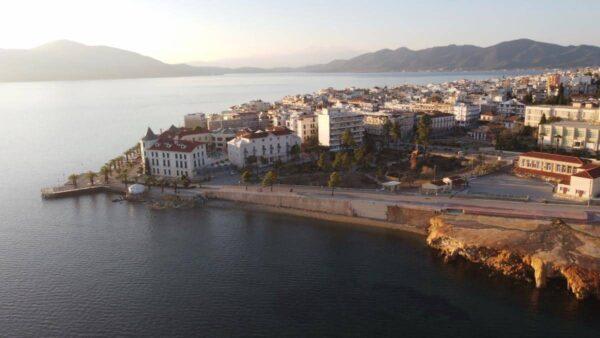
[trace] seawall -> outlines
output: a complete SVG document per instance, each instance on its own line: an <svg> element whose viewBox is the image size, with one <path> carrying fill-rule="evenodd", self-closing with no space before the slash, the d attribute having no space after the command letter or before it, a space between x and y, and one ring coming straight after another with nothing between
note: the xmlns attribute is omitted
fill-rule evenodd
<svg viewBox="0 0 600 338"><path fill-rule="evenodd" d="M206 190L203 195L208 199L223 200L257 205L270 211L279 212L333 221L401 230L425 235L431 218L439 213L435 210L429 208L379 201L347 199L342 197L331 196L326 198L319 196L306 196L288 193L248 191L244 190L229 190L220 189L216 190Z"/></svg>

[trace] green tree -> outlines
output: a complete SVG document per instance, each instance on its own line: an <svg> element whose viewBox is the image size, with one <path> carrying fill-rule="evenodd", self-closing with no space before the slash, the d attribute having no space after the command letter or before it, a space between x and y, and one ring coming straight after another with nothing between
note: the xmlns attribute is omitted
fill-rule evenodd
<svg viewBox="0 0 600 338"><path fill-rule="evenodd" d="M79 176L75 174L70 174L68 178L71 183L74 187L77 187L77 181Z"/></svg>
<svg viewBox="0 0 600 338"><path fill-rule="evenodd" d="M273 191L273 185L276 181L277 177L276 173L273 171L269 171L265 176L263 179L262 184L263 188L264 187L270 186L270 190Z"/></svg>
<svg viewBox="0 0 600 338"><path fill-rule="evenodd" d="M431 118L429 115L425 114L420 117L417 127L416 138L417 143L425 147L429 145L429 139L431 128Z"/></svg>
<svg viewBox="0 0 600 338"><path fill-rule="evenodd" d="M94 181L97 176L97 174L91 171L90 171L85 174L86 178L91 182L89 183L93 186L94 185Z"/></svg>
<svg viewBox="0 0 600 338"><path fill-rule="evenodd" d="M156 179L155 177L150 175L146 175L145 177L144 175L144 182L147 187L150 192L152 185L155 185L156 183Z"/></svg>
<svg viewBox="0 0 600 338"><path fill-rule="evenodd" d="M341 138L343 147L347 150L348 150L354 147L356 143L350 130L348 129L346 129L343 133Z"/></svg>
<svg viewBox="0 0 600 338"><path fill-rule="evenodd" d="M107 167L109 166L103 165L100 170L100 174L103 175L104 179L104 183L107 184L108 184L110 173L110 169Z"/></svg>
<svg viewBox="0 0 600 338"><path fill-rule="evenodd" d="M340 174L339 176L338 172L333 172L330 176L328 182L328 187L331 188L331 194L333 197L334 193L334 189L339 186L339 185L341 181Z"/></svg>
<svg viewBox="0 0 600 338"><path fill-rule="evenodd" d="M163 177L164 178L160 178L159 183L159 184L161 188L161 193L164 193L165 186L167 185L167 182L165 178Z"/></svg>
<svg viewBox="0 0 600 338"><path fill-rule="evenodd" d="M294 160L297 160L300 154L301 150L299 145L297 143L290 148L290 154Z"/></svg>
<svg viewBox="0 0 600 338"><path fill-rule="evenodd" d="M392 141L396 144L401 140L401 127L398 122L393 122L389 131L389 137L390 135Z"/></svg>
<svg viewBox="0 0 600 338"><path fill-rule="evenodd" d="M248 170L244 170L241 175L240 178L241 182L245 185L245 190L249 189L248 188L248 184L250 181L252 177L252 173Z"/></svg>
<svg viewBox="0 0 600 338"><path fill-rule="evenodd" d="M183 187L187 189L191 184L191 181L187 175L182 175L180 179L181 183L182 183Z"/></svg>
<svg viewBox="0 0 600 338"><path fill-rule="evenodd" d="M547 123L547 118L545 114L546 113L543 113L540 119L539 124L543 125Z"/></svg>
<svg viewBox="0 0 600 338"><path fill-rule="evenodd" d="M323 154L320 154L319 158L317 161L317 165L321 171L327 171L328 167L327 154L325 153L321 153Z"/></svg>
<svg viewBox="0 0 600 338"><path fill-rule="evenodd" d="M349 155L348 153L343 153L342 156L342 165L345 171L346 170L350 170L352 166L352 159Z"/></svg>
<svg viewBox="0 0 600 338"><path fill-rule="evenodd" d="M392 129L392 123L388 118L384 124L383 123L382 130L382 134L384 139L384 143L387 148L389 145L390 133Z"/></svg>
<svg viewBox="0 0 600 338"><path fill-rule="evenodd" d="M341 152L337 152L335 155L334 162L333 160L332 166L334 170L338 170L342 168L343 164L343 154L345 154Z"/></svg>
<svg viewBox="0 0 600 338"><path fill-rule="evenodd" d="M358 166L363 167L365 166L367 151L366 153L366 149L363 145L363 147L361 147L354 152L354 158L355 162Z"/></svg>
<svg viewBox="0 0 600 338"><path fill-rule="evenodd" d="M117 178L118 179L124 184L126 189L128 188L129 179L127 171L124 170L118 173Z"/></svg>

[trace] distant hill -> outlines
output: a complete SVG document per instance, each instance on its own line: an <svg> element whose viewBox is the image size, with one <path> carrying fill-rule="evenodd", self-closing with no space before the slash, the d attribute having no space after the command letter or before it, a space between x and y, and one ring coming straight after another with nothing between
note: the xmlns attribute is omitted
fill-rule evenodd
<svg viewBox="0 0 600 338"><path fill-rule="evenodd" d="M600 65L600 47L584 45L576 46L563 46L523 39L500 43L493 46L483 48L471 45L452 45L441 47L436 47L414 51L404 47L395 50L385 49L370 53L364 54L348 60L336 60L326 64L303 67L296 70L311 72L390 72L413 71L465 71L540 68L565 68Z"/></svg>
<svg viewBox="0 0 600 338"><path fill-rule="evenodd" d="M152 58L128 51L104 46L89 46L75 42L65 40L61 40L46 44L36 48L25 50L14 50L0 49L0 81L34 81L57 80L105 79L126 78L169 77L219 74L223 74L225 69L214 67L194 67L184 64L167 64Z"/></svg>
<svg viewBox="0 0 600 338"><path fill-rule="evenodd" d="M414 51L404 47L394 50L387 49L365 54L346 60L336 60L326 64L292 68L245 68L203 67L184 64L168 64L146 56L125 50L104 46L89 46L75 42L64 40L57 41L35 48L26 50L0 49L0 82L19 81L38 81L137 78L213 75L232 73L299 72L390 72L413 71L463 71L542 68L565 68L600 65L600 48L586 45L576 46L563 46L523 39L502 43L484 48L470 45L437 47Z"/></svg>

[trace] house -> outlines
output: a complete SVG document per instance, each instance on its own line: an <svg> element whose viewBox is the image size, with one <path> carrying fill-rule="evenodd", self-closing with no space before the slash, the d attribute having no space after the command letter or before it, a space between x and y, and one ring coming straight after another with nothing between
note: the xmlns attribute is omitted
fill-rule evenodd
<svg viewBox="0 0 600 338"><path fill-rule="evenodd" d="M556 189L556 194L558 197L562 197L583 200L587 200L595 198L600 194L600 166L591 164L582 168L576 173L571 176L568 182L566 182L559 184Z"/></svg>
<svg viewBox="0 0 600 338"><path fill-rule="evenodd" d="M469 126L475 122L480 119L481 110L480 106L464 103L460 102L462 103L457 103L454 107L453 112L457 124L464 127Z"/></svg>
<svg viewBox="0 0 600 338"><path fill-rule="evenodd" d="M287 162L292 158L291 153L292 147L296 146L300 147L302 139L287 128L283 127L270 127L265 130L247 131L240 132L236 137L227 143L227 151L230 162L236 167L241 168L249 164L250 157L253 161L264 161L271 164L278 161Z"/></svg>
<svg viewBox="0 0 600 338"><path fill-rule="evenodd" d="M539 125L538 137L538 144L550 147L557 147L561 149L574 150L585 150L595 152L600 150L600 125L594 124L588 122L568 121L560 121L549 124Z"/></svg>
<svg viewBox="0 0 600 338"><path fill-rule="evenodd" d="M459 176L450 176L452 177L447 177L443 178L442 182L443 182L447 185L452 189L460 189L465 187L467 183L465 179L463 177Z"/></svg>

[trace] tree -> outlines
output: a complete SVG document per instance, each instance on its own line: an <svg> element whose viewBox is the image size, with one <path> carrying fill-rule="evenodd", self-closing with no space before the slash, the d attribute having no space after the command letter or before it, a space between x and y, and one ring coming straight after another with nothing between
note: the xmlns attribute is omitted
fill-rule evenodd
<svg viewBox="0 0 600 338"><path fill-rule="evenodd" d="M165 178L161 178L159 181L159 182L161 189L161 193L164 193L164 189L167 184L167 182Z"/></svg>
<svg viewBox="0 0 600 338"><path fill-rule="evenodd" d="M147 186L149 191L151 190L151 186L155 184L156 184L156 179L155 177L150 175L146 175L144 178L144 182L146 186Z"/></svg>
<svg viewBox="0 0 600 338"><path fill-rule="evenodd" d="M88 171L85 176L89 180L91 185L93 186L94 185L94 181L97 176L97 174L91 171Z"/></svg>
<svg viewBox="0 0 600 338"><path fill-rule="evenodd" d="M263 179L262 184L263 188L264 187L270 186L270 190L273 191L273 184L276 182L277 176L274 171L269 171L265 176Z"/></svg>
<svg viewBox="0 0 600 338"><path fill-rule="evenodd" d="M347 150L348 150L354 147L355 145L356 144L352 134L349 129L346 129L343 133L341 138L343 147Z"/></svg>
<svg viewBox="0 0 600 338"><path fill-rule="evenodd" d="M546 113L543 113L539 122L540 125L543 125L547 123L547 118L545 114Z"/></svg>
<svg viewBox="0 0 600 338"><path fill-rule="evenodd" d="M191 184L191 180L189 179L187 175L182 175L180 179L181 183L182 183L183 187L187 189L190 185Z"/></svg>
<svg viewBox="0 0 600 338"><path fill-rule="evenodd" d="M178 185L176 180L175 179L172 183L174 190L174 192L177 196L178 192Z"/></svg>
<svg viewBox="0 0 600 338"><path fill-rule="evenodd" d="M334 194L334 189L340 184L341 180L340 175L336 172L334 172L330 175L328 183L328 187L332 189L331 192L332 197Z"/></svg>
<svg viewBox="0 0 600 338"><path fill-rule="evenodd" d="M78 175L74 174L70 174L68 178L71 183L74 187L77 187L77 183Z"/></svg>
<svg viewBox="0 0 600 338"><path fill-rule="evenodd" d="M294 160L297 160L300 154L301 150L299 145L297 144L296 144L292 146L290 150L290 153Z"/></svg>
<svg viewBox="0 0 600 338"><path fill-rule="evenodd" d="M545 130L542 128L539 134L539 140L540 152L543 152L544 144L543 145L544 139L544 138L546 135Z"/></svg>
<svg viewBox="0 0 600 338"><path fill-rule="evenodd" d="M556 153L558 153L558 151L562 137L561 135L557 135L554 137L556 140Z"/></svg>
<svg viewBox="0 0 600 338"><path fill-rule="evenodd" d="M417 127L416 135L416 139L417 143L423 146L427 146L429 143L429 137L431 129L431 118L428 114L423 114L419 120Z"/></svg>
<svg viewBox="0 0 600 338"><path fill-rule="evenodd" d="M317 135L313 135L309 137L308 137L304 143L302 145L302 150L306 153L311 153L315 152L319 150L319 144L318 137Z"/></svg>
<svg viewBox="0 0 600 338"><path fill-rule="evenodd" d="M252 175L250 171L248 170L246 170L241 174L240 179L243 184L245 184L245 188L247 191L248 187L248 184L250 181L252 177Z"/></svg>
<svg viewBox="0 0 600 338"><path fill-rule="evenodd" d="M128 187L128 175L127 171L124 170L120 172L117 177L125 186L126 190Z"/></svg>
<svg viewBox="0 0 600 338"><path fill-rule="evenodd" d="M363 145L363 147L361 147L354 152L354 158L355 162L358 166L363 167L365 166L365 162L367 151L366 153L366 149Z"/></svg>
<svg viewBox="0 0 600 338"><path fill-rule="evenodd" d="M328 167L327 154L325 153L321 153L323 154L320 154L319 158L317 161L317 165L321 171L327 171Z"/></svg>
<svg viewBox="0 0 600 338"><path fill-rule="evenodd" d="M393 122L389 131L389 134L393 142L396 144L400 141L401 137L401 127L398 122Z"/></svg>
<svg viewBox="0 0 600 338"><path fill-rule="evenodd" d="M352 166L352 159L349 155L348 153L343 153L342 156L342 165L345 170L350 170Z"/></svg>
<svg viewBox="0 0 600 338"><path fill-rule="evenodd" d="M343 153L339 152L335 154L334 162L333 160L332 166L334 170L340 170L343 165Z"/></svg>
<svg viewBox="0 0 600 338"><path fill-rule="evenodd" d="M108 184L110 172L110 169L107 167L109 166L103 165L100 170L100 174L103 175L104 179L104 183L107 184Z"/></svg>
<svg viewBox="0 0 600 338"><path fill-rule="evenodd" d="M392 129L392 124L390 120L388 119L387 119L382 128L382 133L386 147L390 145L389 144L390 133Z"/></svg>

